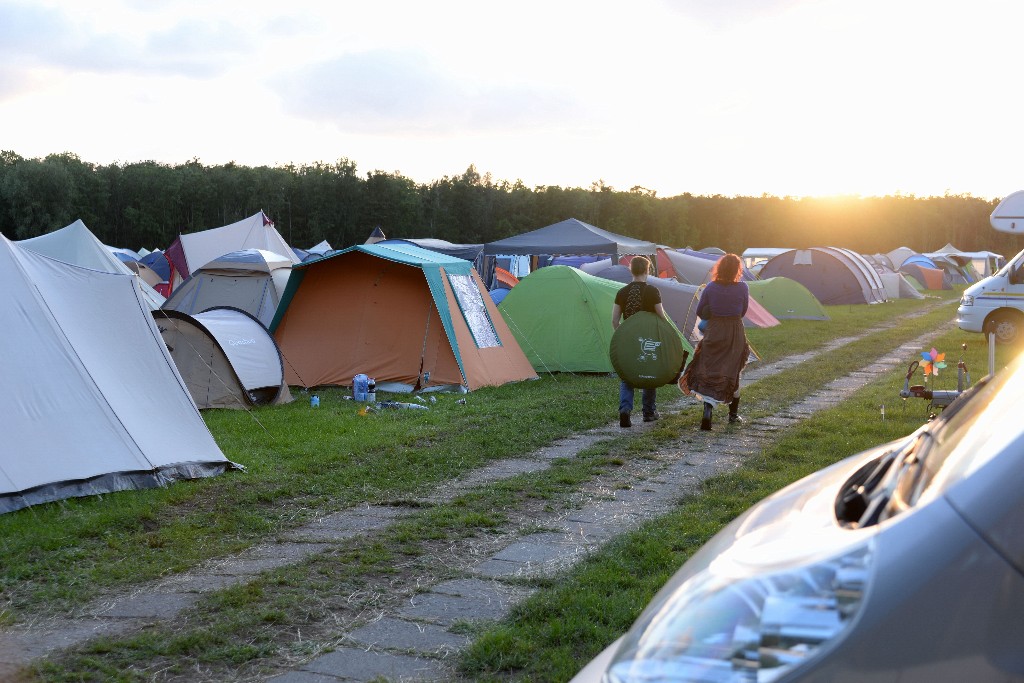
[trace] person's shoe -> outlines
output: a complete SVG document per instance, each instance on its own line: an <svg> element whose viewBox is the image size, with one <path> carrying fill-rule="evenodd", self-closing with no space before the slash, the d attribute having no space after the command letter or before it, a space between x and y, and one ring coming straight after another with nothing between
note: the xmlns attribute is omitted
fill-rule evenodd
<svg viewBox="0 0 1024 683"><path fill-rule="evenodd" d="M657 410L656 410L651 413L645 413L643 416L643 422L651 422L656 421L660 419L660 415Z"/></svg>
<svg viewBox="0 0 1024 683"><path fill-rule="evenodd" d="M738 414L739 398L738 396L731 401L729 408L729 414L728 419L729 423L741 423L745 420Z"/></svg>
<svg viewBox="0 0 1024 683"><path fill-rule="evenodd" d="M711 423L713 412L713 404L704 402L703 414L700 426L701 430L707 431L711 429Z"/></svg>
<svg viewBox="0 0 1024 683"><path fill-rule="evenodd" d="M631 424L630 413L620 413L620 428L630 428Z"/></svg>

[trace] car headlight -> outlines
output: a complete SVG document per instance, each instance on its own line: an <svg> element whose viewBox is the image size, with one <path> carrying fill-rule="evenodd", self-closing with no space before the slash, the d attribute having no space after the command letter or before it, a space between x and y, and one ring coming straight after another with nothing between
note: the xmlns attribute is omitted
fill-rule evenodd
<svg viewBox="0 0 1024 683"><path fill-rule="evenodd" d="M870 576L871 547L869 542L841 555L789 570L736 578L714 570L713 564L694 575L648 610L624 639L606 671L605 678L609 683L682 681L708 683L769 682L802 663L849 628L859 608Z"/></svg>
<svg viewBox="0 0 1024 683"><path fill-rule="evenodd" d="M961 306L972 306L974 303L974 297L971 295L966 295L966 294L962 296L960 303Z"/></svg>

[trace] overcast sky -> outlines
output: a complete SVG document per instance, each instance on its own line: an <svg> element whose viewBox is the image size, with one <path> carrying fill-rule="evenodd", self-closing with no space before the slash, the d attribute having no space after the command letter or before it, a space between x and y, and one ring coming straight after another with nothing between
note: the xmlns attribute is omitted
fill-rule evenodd
<svg viewBox="0 0 1024 683"><path fill-rule="evenodd" d="M497 180L521 180L528 186L588 187L598 179L620 191L641 185L665 197L682 193L736 195L911 194L929 196L947 193L996 198L1023 188L1022 3L988 0L520 0L516 2L362 0L358 1L0 0L0 148L31 158L67 151L96 164L152 160L178 165L196 157L207 166L231 161L252 166L350 159L361 174L376 170L400 173L420 183L463 173L471 163Z"/></svg>

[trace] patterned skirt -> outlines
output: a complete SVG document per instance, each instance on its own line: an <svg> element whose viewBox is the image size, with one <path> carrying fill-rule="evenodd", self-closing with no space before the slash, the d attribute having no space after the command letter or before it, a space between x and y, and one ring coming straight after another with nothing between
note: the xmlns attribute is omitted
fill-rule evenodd
<svg viewBox="0 0 1024 683"><path fill-rule="evenodd" d="M748 360L750 349L747 341L741 316L709 318L703 339L695 347L693 358L678 381L679 388L684 394L695 395L701 400L717 403L727 403L739 395L740 375Z"/></svg>

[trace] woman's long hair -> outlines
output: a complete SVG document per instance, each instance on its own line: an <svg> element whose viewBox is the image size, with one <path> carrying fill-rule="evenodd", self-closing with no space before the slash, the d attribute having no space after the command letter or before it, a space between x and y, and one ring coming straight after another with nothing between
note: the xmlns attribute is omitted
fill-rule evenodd
<svg viewBox="0 0 1024 683"><path fill-rule="evenodd" d="M712 270L711 275L712 281L722 284L732 284L740 281L742 274L741 266L742 262L739 256L733 253L729 253L724 255L717 261Z"/></svg>

